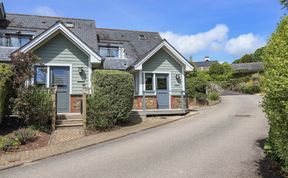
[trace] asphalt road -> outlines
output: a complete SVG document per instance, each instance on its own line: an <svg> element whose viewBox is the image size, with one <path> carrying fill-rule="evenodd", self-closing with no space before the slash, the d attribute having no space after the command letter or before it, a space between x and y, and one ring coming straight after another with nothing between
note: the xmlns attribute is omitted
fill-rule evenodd
<svg viewBox="0 0 288 178"><path fill-rule="evenodd" d="M251 177L259 177L257 174L258 167L257 163L263 156L262 150L258 145L258 141L263 139L267 136L268 126L264 115L261 110L259 103L261 99L259 96L243 95L237 95L233 96L224 96L221 104L201 110L199 114L173 123L148 130L122 138L66 154L0 172L0 178L28 177L51 178L64 177L71 178L102 177L100 178L120 177L126 178L149 177L158 178L165 177L193 177L197 178L208 177L218 178Z"/></svg>

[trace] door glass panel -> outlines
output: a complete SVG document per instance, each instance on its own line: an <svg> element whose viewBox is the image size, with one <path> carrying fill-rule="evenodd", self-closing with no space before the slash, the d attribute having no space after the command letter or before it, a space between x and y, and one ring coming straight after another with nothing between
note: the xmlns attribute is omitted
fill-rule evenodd
<svg viewBox="0 0 288 178"><path fill-rule="evenodd" d="M167 75L157 75L157 90L167 90L168 89L167 84L168 83L167 80Z"/></svg>
<svg viewBox="0 0 288 178"><path fill-rule="evenodd" d="M145 87L146 85L145 90L153 90L153 74L145 74Z"/></svg>
<svg viewBox="0 0 288 178"><path fill-rule="evenodd" d="M69 70L65 68L53 68L52 71L52 86L55 86L63 88L67 88L69 83Z"/></svg>

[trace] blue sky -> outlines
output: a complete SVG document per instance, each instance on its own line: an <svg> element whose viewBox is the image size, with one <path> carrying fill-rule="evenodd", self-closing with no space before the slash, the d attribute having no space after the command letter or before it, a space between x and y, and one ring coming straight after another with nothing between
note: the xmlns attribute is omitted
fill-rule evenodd
<svg viewBox="0 0 288 178"><path fill-rule="evenodd" d="M3 0L6 12L17 13L58 16L95 19L97 27L114 28L138 30L157 31L171 43L188 58L192 56L195 61L203 60L201 59L207 55L213 59L230 62L246 53L252 52L259 47L263 46L276 27L281 18L285 13L279 4L278 0L189 0L179 0L175 1L161 0L144 0L140 1L130 0L83 0L79 2L67 0Z"/></svg>

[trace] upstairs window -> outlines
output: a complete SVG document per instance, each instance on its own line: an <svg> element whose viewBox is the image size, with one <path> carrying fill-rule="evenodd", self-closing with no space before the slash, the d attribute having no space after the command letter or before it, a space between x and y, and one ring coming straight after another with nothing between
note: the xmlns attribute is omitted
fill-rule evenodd
<svg viewBox="0 0 288 178"><path fill-rule="evenodd" d="M147 38L144 34L140 34L139 37L140 40L146 40Z"/></svg>
<svg viewBox="0 0 288 178"><path fill-rule="evenodd" d="M25 35L9 34L0 34L0 46L13 47L20 47L24 45L29 42L32 38L32 36L30 35Z"/></svg>
<svg viewBox="0 0 288 178"><path fill-rule="evenodd" d="M120 48L118 47L114 47L108 46L110 47L104 46L100 46L99 49L100 54L102 57L113 58L119 58L121 57L120 52Z"/></svg>

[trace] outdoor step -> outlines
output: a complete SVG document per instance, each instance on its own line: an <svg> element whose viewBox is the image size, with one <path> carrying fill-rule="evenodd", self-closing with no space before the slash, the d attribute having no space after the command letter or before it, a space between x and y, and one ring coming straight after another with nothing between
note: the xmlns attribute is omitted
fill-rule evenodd
<svg viewBox="0 0 288 178"><path fill-rule="evenodd" d="M60 125L71 124L77 124L81 125L82 124L83 126L83 119L67 119L63 120L56 120L56 125Z"/></svg>
<svg viewBox="0 0 288 178"><path fill-rule="evenodd" d="M79 113L74 113L76 114L72 113L74 114L58 114L57 116L57 120L71 120L78 119L82 119L82 115Z"/></svg>
<svg viewBox="0 0 288 178"><path fill-rule="evenodd" d="M83 124L63 124L59 125L56 125L56 128L59 129L67 129L82 128L83 126Z"/></svg>

